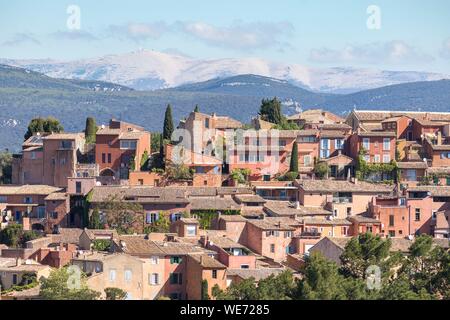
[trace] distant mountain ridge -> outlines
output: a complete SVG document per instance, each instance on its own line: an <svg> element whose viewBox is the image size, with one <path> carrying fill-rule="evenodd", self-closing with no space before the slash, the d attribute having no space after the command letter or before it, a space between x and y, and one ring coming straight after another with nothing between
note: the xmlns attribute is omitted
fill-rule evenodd
<svg viewBox="0 0 450 320"><path fill-rule="evenodd" d="M404 71L388 71L372 69L350 68L313 68L298 64L292 64L270 61L258 58L196 59L179 54L172 54L148 50L139 50L134 52L73 61L39 60L22 60L0 59L0 64L6 64L26 68L56 78L102 81L115 83L138 90L155 90L169 88L216 79L221 79L244 74L252 74L285 80L296 86L313 91L331 93L349 93L391 85L409 82L430 81L445 79L450 79L449 75L426 72Z"/></svg>
<svg viewBox="0 0 450 320"><path fill-rule="evenodd" d="M0 65L0 150L6 148L19 152L27 124L32 118L40 116L53 116L59 119L67 132L84 130L85 118L93 115L99 124L106 124L112 117L138 124L151 131L161 131L165 108L169 102L172 106L175 125L193 110L195 105L199 104L201 112L227 115L246 124L258 113L262 98L279 97L284 107L284 113L289 114L312 108L324 108L339 115L344 116L354 108L360 109L426 111L450 111L450 80L411 83L391 86L345 95L326 94L313 92L300 88L285 80L252 75L247 74L181 86L176 88L152 91L132 91L125 87L119 85L120 91L115 84L92 81L55 79L24 69L13 68ZM98 85L105 90L97 90Z"/></svg>

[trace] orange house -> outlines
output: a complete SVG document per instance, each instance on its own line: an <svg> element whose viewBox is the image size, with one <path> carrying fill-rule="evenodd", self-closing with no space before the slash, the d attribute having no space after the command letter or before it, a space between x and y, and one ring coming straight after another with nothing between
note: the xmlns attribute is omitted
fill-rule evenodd
<svg viewBox="0 0 450 320"><path fill-rule="evenodd" d="M151 151L150 146L151 135L141 127L114 119L110 121L109 126L102 126L96 133L95 161L99 166L100 176L104 176L115 177L119 179L128 179L129 175L129 171L140 170L140 164L143 155L146 151L149 155Z"/></svg>

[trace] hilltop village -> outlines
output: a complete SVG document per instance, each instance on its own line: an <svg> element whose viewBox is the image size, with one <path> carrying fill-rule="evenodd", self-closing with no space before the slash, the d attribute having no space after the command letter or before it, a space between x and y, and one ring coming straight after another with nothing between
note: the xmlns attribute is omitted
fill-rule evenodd
<svg viewBox="0 0 450 320"><path fill-rule="evenodd" d="M408 257L415 239L428 235L432 245L448 252L450 227L450 113L352 110L345 119L325 110L308 110L289 117L281 115L276 99L264 101L260 113L247 125L225 115L204 114L197 108L175 127L168 107L163 133L150 133L140 126L115 119L106 124L96 124L94 119L88 118L85 132L65 132L61 129L47 130L38 121L31 123L20 153L12 156L11 184L0 185L0 275L3 299L37 299L48 292L48 283L39 281L68 266L81 269L87 290L100 293L100 299L122 294L128 299L185 299L194 300L219 298L229 288L240 283L274 278L288 271L296 278L302 278L304 264L315 251L339 267L344 261L341 256L350 240L369 235L385 241L389 238L390 250Z"/></svg>

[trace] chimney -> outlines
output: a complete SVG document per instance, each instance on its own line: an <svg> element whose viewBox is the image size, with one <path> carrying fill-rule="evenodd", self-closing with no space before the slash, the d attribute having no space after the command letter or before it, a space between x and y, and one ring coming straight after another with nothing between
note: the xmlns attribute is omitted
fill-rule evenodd
<svg viewBox="0 0 450 320"><path fill-rule="evenodd" d="M295 205L297 210L301 209L300 208L300 202L298 201L296 201Z"/></svg>
<svg viewBox="0 0 450 320"><path fill-rule="evenodd" d="M16 266L18 267L22 265L22 259L18 257L16 259Z"/></svg>

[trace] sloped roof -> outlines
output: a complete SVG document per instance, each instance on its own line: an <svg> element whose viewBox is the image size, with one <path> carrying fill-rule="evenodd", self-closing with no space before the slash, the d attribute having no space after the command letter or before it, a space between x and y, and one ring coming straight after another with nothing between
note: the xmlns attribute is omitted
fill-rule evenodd
<svg viewBox="0 0 450 320"><path fill-rule="evenodd" d="M307 192L322 192L326 193L335 192L343 192L366 193L389 193L393 191L393 187L388 185L371 183L363 181L359 181L356 183L344 180L296 180L300 188L301 188Z"/></svg>
<svg viewBox="0 0 450 320"><path fill-rule="evenodd" d="M19 186L15 185L0 185L0 195L48 195L55 192L62 191L63 189L56 187L45 185L23 185Z"/></svg>
<svg viewBox="0 0 450 320"><path fill-rule="evenodd" d="M205 254L199 255L201 254L191 254L193 255L188 255L203 267L203 268L210 269L225 269L228 268L217 260Z"/></svg>

